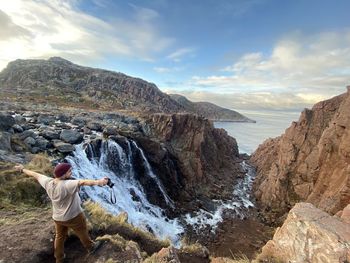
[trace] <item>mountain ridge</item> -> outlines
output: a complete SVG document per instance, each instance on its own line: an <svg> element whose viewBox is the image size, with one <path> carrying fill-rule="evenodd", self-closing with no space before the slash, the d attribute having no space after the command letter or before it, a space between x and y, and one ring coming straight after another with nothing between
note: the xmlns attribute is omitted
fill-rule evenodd
<svg viewBox="0 0 350 263"><path fill-rule="evenodd" d="M125 110L134 112L151 113L158 113L156 112L169 113L184 112L198 114L209 119L216 121L251 121L246 117L236 112L216 106L210 105L209 109L205 110L206 107L201 104L197 104L189 101L191 105L181 103L167 94L162 92L155 84L142 79L129 76L123 73L103 69L81 66L59 57L52 57L46 60L40 59L30 59L26 60L18 59L9 63L7 67L0 72L0 88L5 96L12 101L18 100L23 102L55 104L59 106L68 107L89 108L102 110L106 109L111 110Z"/></svg>

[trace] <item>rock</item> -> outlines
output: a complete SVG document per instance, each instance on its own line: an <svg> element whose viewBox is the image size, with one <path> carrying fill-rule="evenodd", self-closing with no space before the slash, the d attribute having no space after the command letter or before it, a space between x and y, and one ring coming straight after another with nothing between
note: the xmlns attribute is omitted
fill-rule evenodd
<svg viewBox="0 0 350 263"><path fill-rule="evenodd" d="M177 254L177 250L172 246L169 247L161 249L158 253L153 256L153 259L156 261L154 262L165 263L181 263Z"/></svg>
<svg viewBox="0 0 350 263"><path fill-rule="evenodd" d="M311 110L305 109L302 113L298 122L293 122L283 135L277 138L265 141L251 157L251 162L257 167L257 175L254 185L254 193L264 212L271 211L275 212L270 221L280 218L291 207L297 202L302 201L310 202L325 211L334 214L345 207L349 203L350 195L350 172L350 91L328 100L315 104Z"/></svg>
<svg viewBox="0 0 350 263"><path fill-rule="evenodd" d="M65 142L72 144L74 144L81 143L83 140L83 134L77 131L73 130L62 130L60 134L60 139Z"/></svg>
<svg viewBox="0 0 350 263"><path fill-rule="evenodd" d="M47 149L48 147L49 141L42 137L39 137L35 142L35 146L39 148L39 150L43 151Z"/></svg>
<svg viewBox="0 0 350 263"><path fill-rule="evenodd" d="M103 135L109 137L107 136L114 135L118 135L118 127L114 126L109 126L105 127L103 131Z"/></svg>
<svg viewBox="0 0 350 263"><path fill-rule="evenodd" d="M102 131L102 125L100 123L96 122L89 122L87 125L87 127L91 130L98 131Z"/></svg>
<svg viewBox="0 0 350 263"><path fill-rule="evenodd" d="M47 125L51 125L55 123L55 117L51 115L48 115L42 114L38 116L37 121L37 122Z"/></svg>
<svg viewBox="0 0 350 263"><path fill-rule="evenodd" d="M15 123L15 119L10 115L2 113L0 113L0 131L8 131Z"/></svg>
<svg viewBox="0 0 350 263"><path fill-rule="evenodd" d="M350 224L345 223L338 219L328 214L308 203L298 203L290 211L287 218L281 227L277 229L272 241L271 239L263 248L262 252L258 257L259 262L270 259L279 260L282 262L310 263L333 262L349 262L350 258L349 247L350 249Z"/></svg>
<svg viewBox="0 0 350 263"><path fill-rule="evenodd" d="M19 134L18 135L20 139L24 141L25 139L29 137L34 138L38 137L37 136L34 131L30 130L25 130L25 131Z"/></svg>
<svg viewBox="0 0 350 263"><path fill-rule="evenodd" d="M60 135L61 134L57 131L48 129L46 130L45 130L40 134L45 138L49 140L58 139L59 139Z"/></svg>
<svg viewBox="0 0 350 263"><path fill-rule="evenodd" d="M149 126L149 132L145 135L156 141L161 142L167 150L171 156L176 157L177 167L171 164L171 169L176 171L175 178L168 177L161 179L165 182L169 181L169 185L167 189L171 192L173 187L171 184L182 181L183 185L182 189L196 196L201 195L211 198L217 195L217 191L220 191L221 197L231 195L232 189L230 189L237 176L241 174L239 162L238 146L235 139L229 136L225 130L221 129L215 129L212 123L206 119L196 115L186 114L154 114L145 119L145 125ZM138 141L147 153L147 156L157 155L161 158L163 157L157 153L161 147L154 143L148 143L143 140ZM225 181L226 189L218 189L217 186L219 181ZM157 160L154 157L154 162L159 163L159 166L164 166L163 160ZM159 171L158 175L167 174L170 172L163 171Z"/></svg>
<svg viewBox="0 0 350 263"><path fill-rule="evenodd" d="M1 132L0 130L0 149L6 151L12 151L11 144L11 134L7 132Z"/></svg>
<svg viewBox="0 0 350 263"><path fill-rule="evenodd" d="M24 142L27 146L31 146L35 145L36 142L34 138L30 137L27 137L24 141Z"/></svg>
<svg viewBox="0 0 350 263"><path fill-rule="evenodd" d="M14 131L14 132L18 133L22 133L24 131L22 127L20 125L16 124L14 125L12 126L14 127L12 127Z"/></svg>
<svg viewBox="0 0 350 263"><path fill-rule="evenodd" d="M73 124L79 126L77 127L81 128L86 125L86 119L82 117L74 117L72 120L72 122Z"/></svg>
<svg viewBox="0 0 350 263"><path fill-rule="evenodd" d="M60 152L63 153L68 153L73 152L75 148L74 147L74 146L68 143L63 142L59 140L53 140L53 144L56 149Z"/></svg>
<svg viewBox="0 0 350 263"><path fill-rule="evenodd" d="M22 124L26 122L26 120L23 116L19 115L15 115L15 117L14 118L16 123L18 124Z"/></svg>

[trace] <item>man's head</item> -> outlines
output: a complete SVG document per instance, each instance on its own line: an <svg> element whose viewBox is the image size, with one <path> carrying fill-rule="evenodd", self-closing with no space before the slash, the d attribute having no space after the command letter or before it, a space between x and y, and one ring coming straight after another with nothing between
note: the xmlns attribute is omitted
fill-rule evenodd
<svg viewBox="0 0 350 263"><path fill-rule="evenodd" d="M71 176L71 172L72 166L68 163L61 163L57 165L56 166L54 170L54 176L55 178L64 179L69 178Z"/></svg>

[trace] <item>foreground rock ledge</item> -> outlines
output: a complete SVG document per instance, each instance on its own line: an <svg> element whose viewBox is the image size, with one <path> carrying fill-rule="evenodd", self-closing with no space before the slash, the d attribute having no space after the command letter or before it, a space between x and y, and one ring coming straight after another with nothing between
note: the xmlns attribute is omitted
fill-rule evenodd
<svg viewBox="0 0 350 263"><path fill-rule="evenodd" d="M284 262L311 262L315 263L320 262L350 262L350 225L343 220L328 214L308 203L298 203L290 211L282 227L278 228L273 238L263 247L262 252L258 258L262 262L270 260L278 260Z"/></svg>

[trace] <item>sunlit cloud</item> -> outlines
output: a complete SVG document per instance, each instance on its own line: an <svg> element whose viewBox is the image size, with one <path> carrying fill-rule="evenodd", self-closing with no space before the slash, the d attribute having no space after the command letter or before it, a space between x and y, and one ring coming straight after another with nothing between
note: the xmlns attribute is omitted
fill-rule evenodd
<svg viewBox="0 0 350 263"><path fill-rule="evenodd" d="M158 31L156 22L158 15L156 11L134 5L130 5L134 15L127 20L119 18L112 20L106 21L83 12L77 8L77 1L64 1L56 0L32 1L12 0L0 2L0 20L1 24L0 35L0 68L4 67L9 61L19 58L44 58L59 55L78 63L93 63L97 60L112 56L133 58L144 60L152 60L154 55L166 49L175 41L171 38L162 36ZM105 1L94 1L101 6L105 5Z"/></svg>
<svg viewBox="0 0 350 263"><path fill-rule="evenodd" d="M222 68L219 74L205 77L194 76L186 85L199 93L188 92L188 96L196 100L200 98L213 100L213 95L221 103L229 97L237 102L232 103L238 107L246 105L253 105L258 106L259 103L265 107L298 107L313 104L319 101L344 92L346 85L350 84L350 30L345 30L341 32L329 32L308 36L296 33L282 39L277 43L269 55L259 52L245 54L232 64Z"/></svg>

